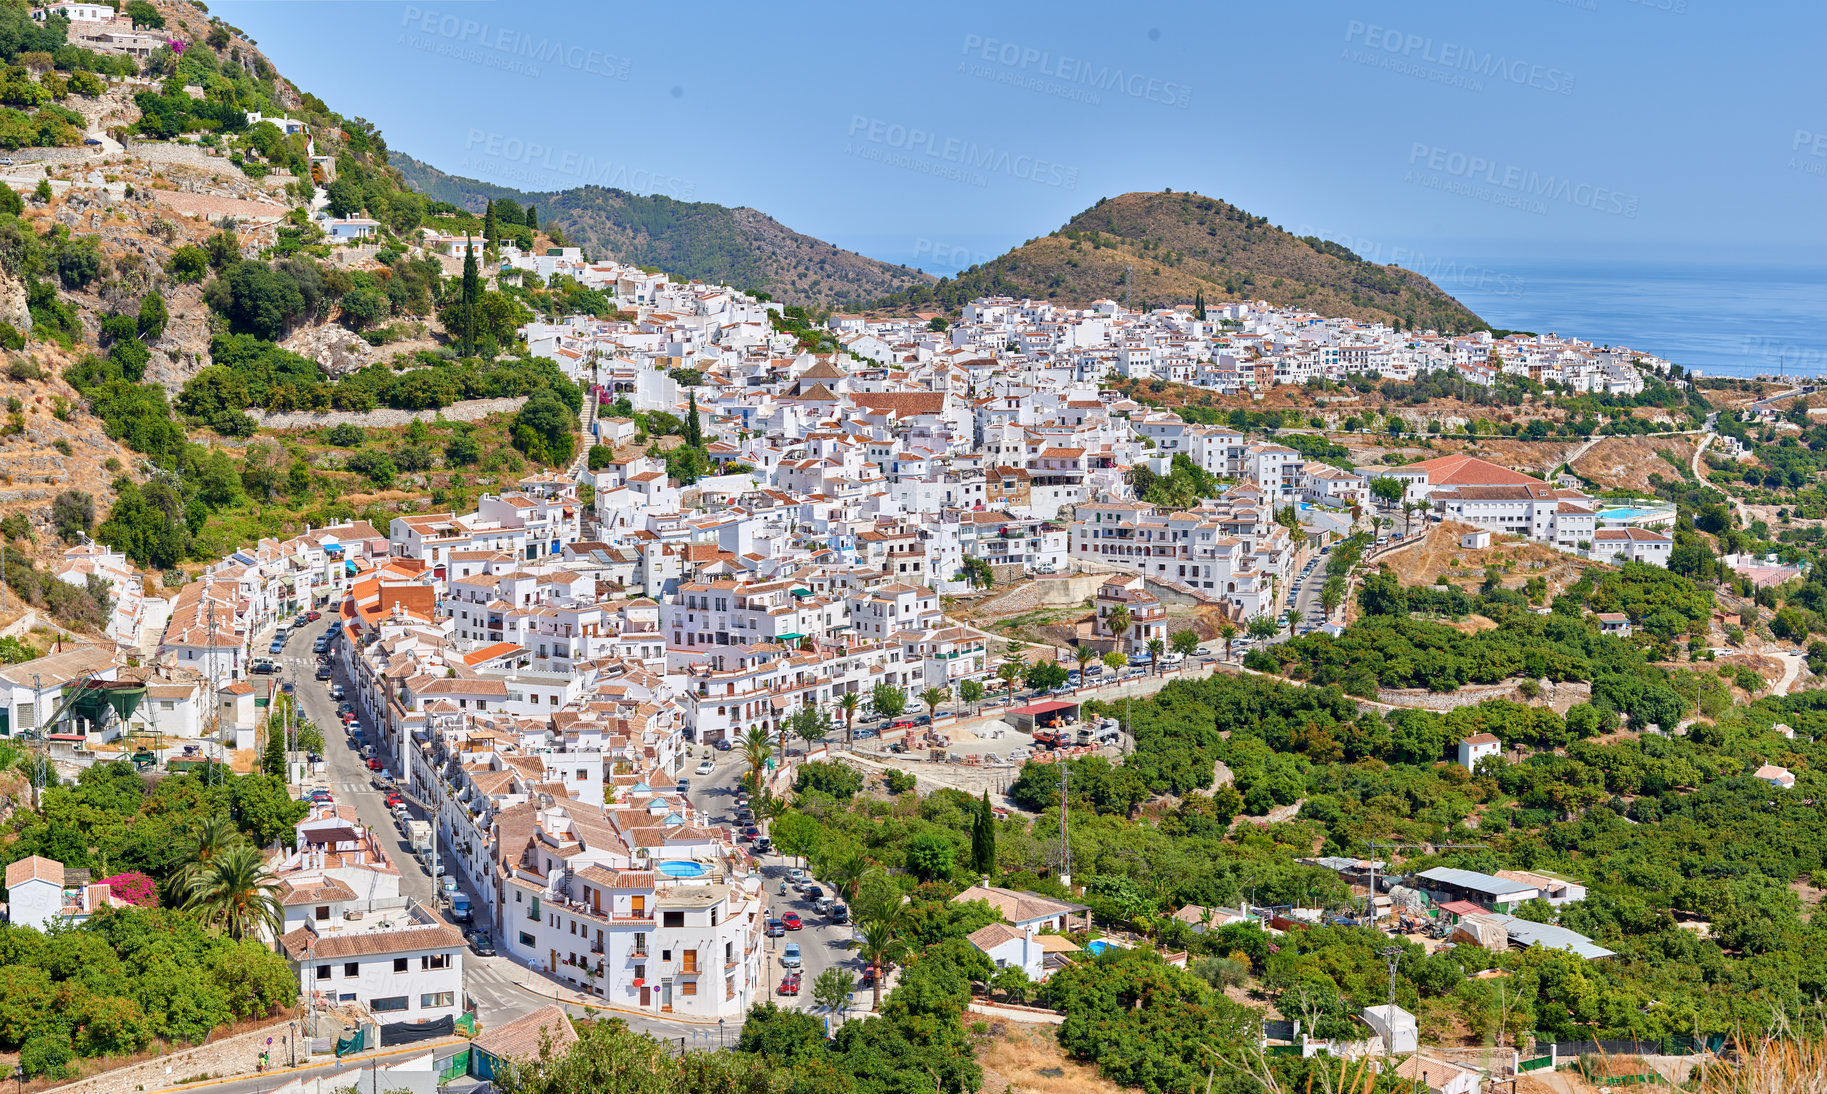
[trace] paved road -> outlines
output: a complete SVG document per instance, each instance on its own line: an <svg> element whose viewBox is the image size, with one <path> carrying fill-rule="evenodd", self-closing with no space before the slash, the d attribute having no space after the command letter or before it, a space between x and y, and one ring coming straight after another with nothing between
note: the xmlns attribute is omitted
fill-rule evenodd
<svg viewBox="0 0 1827 1094"><path fill-rule="evenodd" d="M1319 554L1314 570L1303 579L1297 579L1296 590L1296 607L1301 612L1302 626L1313 627L1325 622L1326 618L1320 599L1320 593L1326 583L1330 554Z"/></svg>
<svg viewBox="0 0 1827 1094"><path fill-rule="evenodd" d="M302 718L318 727L324 734L330 787L340 808L353 806L360 822L370 828L399 871L401 895L431 904L436 897L436 887L429 871L418 860L387 808L382 793L373 786L374 773L369 771L348 734L341 729L336 702L329 697L331 682L315 680L316 656L311 652L313 639L331 625L327 617L295 632L284 652L275 658L285 670L284 678L294 683ZM388 769L397 776L402 771L396 757L382 757ZM269 636L261 635L256 648L264 649Z"/></svg>

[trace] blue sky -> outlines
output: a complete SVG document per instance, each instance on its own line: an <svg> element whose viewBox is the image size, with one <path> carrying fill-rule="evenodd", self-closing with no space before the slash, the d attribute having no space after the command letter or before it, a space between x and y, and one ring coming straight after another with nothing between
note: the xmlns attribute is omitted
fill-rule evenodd
<svg viewBox="0 0 1827 1094"><path fill-rule="evenodd" d="M875 256L944 273L1053 229L1101 196L1167 187L1221 197L1288 229L1340 239L1377 261L1572 259L1785 263L1818 262L1827 227L1827 70L1818 57L1827 22L1821 5L1713 0L1487 0L1479 3L1109 4L651 5L496 2L223 2L210 9L250 34L288 76L344 114L368 117L394 146L446 170L529 189L558 189L588 180L763 210L793 228Z"/></svg>

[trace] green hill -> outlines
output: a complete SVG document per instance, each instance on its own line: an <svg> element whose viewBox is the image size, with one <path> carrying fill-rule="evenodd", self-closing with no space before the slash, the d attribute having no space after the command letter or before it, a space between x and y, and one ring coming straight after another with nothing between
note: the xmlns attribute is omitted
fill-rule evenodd
<svg viewBox="0 0 1827 1094"><path fill-rule="evenodd" d="M663 195L640 195L613 188L590 186L555 192L524 192L446 173L395 151L389 158L413 187L428 197L478 211L490 200L504 198L538 206L542 225L558 228L569 241L584 248L590 255L662 270L672 276L729 284L741 289L763 291L785 302L827 308L856 307L884 295L933 283L933 277L911 267L890 265L802 234L751 208L681 201Z"/></svg>
<svg viewBox="0 0 1827 1094"><path fill-rule="evenodd" d="M896 312L938 307L954 310L976 297L1000 295L1046 299L1080 307L1100 298L1127 299L1134 308L1190 303L1199 292L1209 301L1247 297L1283 306L1304 307L1325 315L1400 322L1409 327L1454 332L1486 327L1483 320L1424 276L1398 267L1367 262L1338 244L1293 235L1220 200L1189 193L1131 193L1101 200L1053 233L930 286L912 287L878 301L875 307Z"/></svg>

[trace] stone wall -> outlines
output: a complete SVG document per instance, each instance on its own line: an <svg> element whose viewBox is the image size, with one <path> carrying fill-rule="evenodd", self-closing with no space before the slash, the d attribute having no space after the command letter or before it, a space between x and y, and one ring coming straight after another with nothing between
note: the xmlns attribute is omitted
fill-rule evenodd
<svg viewBox="0 0 1827 1094"><path fill-rule="evenodd" d="M1494 684L1462 686L1451 692L1438 693L1423 689L1379 689L1378 700L1384 704L1443 712L1474 705L1489 699L1505 699L1524 701L1516 692L1521 680L1515 679ZM1557 684L1543 682L1541 695L1534 703L1551 707L1558 713L1564 713L1571 706L1590 699L1590 685L1581 681Z"/></svg>
<svg viewBox="0 0 1827 1094"><path fill-rule="evenodd" d="M281 429L322 428L346 423L379 428L403 426L416 419L430 423L440 417L448 421L475 421L490 415L515 412L526 402L526 396L460 401L444 408L412 411L388 408L364 412L316 412L302 411L274 412L254 409L249 412L262 427Z"/></svg>
<svg viewBox="0 0 1827 1094"><path fill-rule="evenodd" d="M182 1081L204 1073L213 1077L254 1073L260 1053L267 1048L266 1039L272 1037L271 1059L282 1065L288 1058L284 1039L293 1035L289 1021L281 1021L256 1029L126 1067L112 1069L99 1075L51 1088L57 1094L128 1094L171 1087Z"/></svg>
<svg viewBox="0 0 1827 1094"><path fill-rule="evenodd" d="M211 155L212 150L200 146L141 141L127 141L124 148L131 155L150 164L181 164L241 177L241 172L222 154Z"/></svg>
<svg viewBox="0 0 1827 1094"><path fill-rule="evenodd" d="M986 616L1014 615L1045 607L1070 607L1082 605L1086 598L1093 596L1104 581L1103 575L1091 574L1040 575L1023 581L1015 587L990 599L978 602L975 609Z"/></svg>

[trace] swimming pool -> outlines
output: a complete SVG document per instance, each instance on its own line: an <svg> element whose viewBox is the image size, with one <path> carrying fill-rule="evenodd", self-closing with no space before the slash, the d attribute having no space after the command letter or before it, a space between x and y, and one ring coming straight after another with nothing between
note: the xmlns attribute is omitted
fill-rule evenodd
<svg viewBox="0 0 1827 1094"><path fill-rule="evenodd" d="M1095 940L1087 943L1084 948L1089 953L1096 955L1111 947L1111 943L1103 940Z"/></svg>
<svg viewBox="0 0 1827 1094"><path fill-rule="evenodd" d="M1603 510L1598 514L1601 520L1613 520L1630 521L1662 515L1667 511L1637 508L1618 508Z"/></svg>
<svg viewBox="0 0 1827 1094"><path fill-rule="evenodd" d="M699 863L686 860L672 860L659 863L657 869L662 873L668 876L678 878L694 878L703 876L707 871L707 867Z"/></svg>

